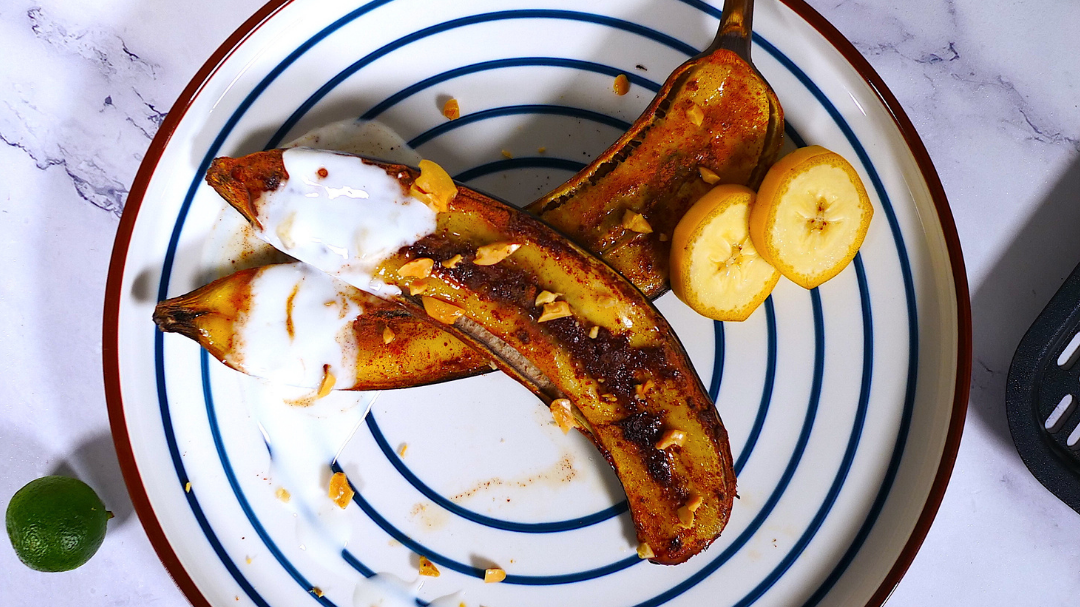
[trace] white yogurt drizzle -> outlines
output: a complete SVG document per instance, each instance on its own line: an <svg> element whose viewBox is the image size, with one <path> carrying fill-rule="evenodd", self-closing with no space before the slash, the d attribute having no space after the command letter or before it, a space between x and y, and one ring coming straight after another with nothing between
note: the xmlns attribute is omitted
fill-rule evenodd
<svg viewBox="0 0 1080 607"><path fill-rule="evenodd" d="M316 388L321 384L326 364L336 378L336 388L349 388L356 384L358 346L352 323L364 310L362 304L352 295L357 293L353 288L306 264L294 263L261 267L250 283L247 312L234 322L234 333L238 338L233 347L235 353L226 358L249 374L294 386ZM287 328L290 322L294 330L291 336Z"/></svg>
<svg viewBox="0 0 1080 607"><path fill-rule="evenodd" d="M330 365L340 388L355 384L357 345L350 324L364 309L348 296L349 286L328 274L376 294L394 294L396 289L372 280L372 270L399 248L435 231L434 213L407 193L380 168L367 165L352 157L306 149L289 149L283 154L289 181L259 202L259 219L264 228L257 236L298 259L329 269L330 274L303 263L265 266L251 282L248 313L233 327L239 337L238 360L246 373L270 379L244 390L245 398L272 450L269 493L281 488L291 493L288 502L278 502L296 518L296 540L311 563L325 572L317 578L321 588L341 600L346 589L338 584L356 584L351 596L354 607L414 607L424 578L408 582L388 572L357 580L358 574L342 562L340 555L353 531L348 517L356 516L355 505L341 511L327 496L329 465L365 416L377 393L336 391L305 408L288 405L310 396L323 377L323 365ZM285 147L314 146L370 156L416 166L421 157L385 126L374 122L349 120L319 128ZM464 595L459 592L433 600L434 607L459 607ZM286 330L287 300L295 288L291 309L295 340ZM326 168L327 178L319 178L319 168ZM318 205L317 212L301 210Z"/></svg>
<svg viewBox="0 0 1080 607"><path fill-rule="evenodd" d="M381 282L373 276L375 269L403 246L412 244L436 230L436 213L421 201L410 196L398 181L379 167L367 164L353 156L304 148L294 148L283 151L283 162L289 177L276 190L264 194L254 203L261 228L257 230L259 236L278 249L356 287L379 296L387 297L401 294L399 289Z"/></svg>

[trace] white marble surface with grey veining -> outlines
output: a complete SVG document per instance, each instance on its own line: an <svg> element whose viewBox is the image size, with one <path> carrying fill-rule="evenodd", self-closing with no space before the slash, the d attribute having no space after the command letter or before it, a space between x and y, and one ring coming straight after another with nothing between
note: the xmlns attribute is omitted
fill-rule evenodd
<svg viewBox="0 0 1080 607"><path fill-rule="evenodd" d="M110 250L128 190L147 147L174 99L209 54L260 5L260 0L161 2L110 0L95 2L7 0L0 5L0 247L4 253L0 283L0 504L32 478L59 471L91 481L117 516L99 554L83 568L64 574L39 574L20 565L7 541L0 542L0 603L7 605L182 605L185 601L158 560L133 512L112 450L101 373L101 311ZM888 604L899 606L954 605L1072 605L1080 594L1080 516L1043 489L1022 464L1011 442L1004 412L1004 384L1012 354L1026 329L1080 258L1080 5L1074 0L913 0L901 3L872 0L811 0L811 4L844 33L879 72L914 122L935 164L950 201L965 253L972 298L975 359L968 421L951 483L924 546Z"/></svg>

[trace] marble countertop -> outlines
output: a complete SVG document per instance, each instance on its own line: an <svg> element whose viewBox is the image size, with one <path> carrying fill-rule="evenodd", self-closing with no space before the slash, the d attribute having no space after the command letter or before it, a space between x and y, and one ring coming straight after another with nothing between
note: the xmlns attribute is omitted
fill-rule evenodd
<svg viewBox="0 0 1080 607"><path fill-rule="evenodd" d="M158 560L131 508L110 437L101 370L101 313L110 251L128 190L147 146L177 95L206 58L263 0L152 2L125 0L79 3L56 0L8 0L0 5L0 180L0 242L7 255L0 283L0 504L32 478L59 472L84 478L96 488L116 515L100 553L83 568L64 574L42 574L22 567L7 541L0 541L0 602L5 604L178 605L187 604ZM882 76L914 122L934 162L951 204L968 266L974 324L974 365L968 420L950 486L924 545L890 600L889 605L1065 605L1080 595L1080 516L1043 488L1025 468L1012 445L1004 411L1005 376L1019 339L1080 258L1080 39L1073 30L1080 21L1080 5L1072 0L913 0L903 3L862 0L811 0L811 4L844 33Z"/></svg>

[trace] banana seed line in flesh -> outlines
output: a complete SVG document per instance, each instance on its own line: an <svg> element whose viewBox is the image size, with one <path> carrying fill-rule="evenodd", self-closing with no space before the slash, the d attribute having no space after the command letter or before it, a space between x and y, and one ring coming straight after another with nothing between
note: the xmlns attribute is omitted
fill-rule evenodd
<svg viewBox="0 0 1080 607"><path fill-rule="evenodd" d="M756 186L777 155L782 142L783 112L774 94L745 61L730 51L720 50L686 62L671 74L660 92L627 133L563 186L526 208L617 269L650 298L666 291L671 232L691 204L716 182ZM445 381L492 370L491 362L450 335L438 335L439 330L404 316L388 320L383 312L358 316L348 336L337 336L347 349L359 344L376 346L357 358L353 372L337 381L336 389L390 389ZM219 280L202 290L200 296L162 303L159 326L194 338L225 364L249 374L282 376L273 368L237 362L247 357L240 342L233 351L221 347L234 342L228 323L210 321L237 317L227 299L213 296L214 289L232 292L244 278ZM244 191L229 191L226 182L209 180L224 198L247 195ZM192 324L196 309L202 315L198 331ZM307 387L319 384L308 375ZM386 309L372 302L370 310ZM296 363L278 359L283 366ZM313 339L330 339L328 334Z"/></svg>
<svg viewBox="0 0 1080 607"><path fill-rule="evenodd" d="M538 395L564 424L576 425L593 441L615 469L627 495L639 540L657 563L676 564L703 550L717 537L729 518L736 482L726 434L715 407L669 325L642 293L615 271L531 215L454 184L436 165L421 163L422 171L333 153L296 149L264 152L238 159L216 159L208 177L268 243L296 258L410 311L416 318L451 333L461 341L486 352L497 366Z"/></svg>

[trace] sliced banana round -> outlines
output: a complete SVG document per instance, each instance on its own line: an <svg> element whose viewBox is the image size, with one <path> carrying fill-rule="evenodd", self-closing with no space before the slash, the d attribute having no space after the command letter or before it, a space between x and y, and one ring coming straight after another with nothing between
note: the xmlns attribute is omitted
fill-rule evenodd
<svg viewBox="0 0 1080 607"><path fill-rule="evenodd" d="M808 289L814 288L835 276L855 257L866 235L874 211L862 182L852 166L843 157L820 146L810 146L795 151L775 163L765 176L750 216L750 234L760 254L790 280Z"/></svg>
<svg viewBox="0 0 1080 607"><path fill-rule="evenodd" d="M746 187L728 184L715 187L694 204L675 228L672 238L670 273L672 289L679 298L697 312L712 319L738 321L746 319L769 295L781 274L759 255L750 237L748 225L750 210L755 198L754 192Z"/></svg>

